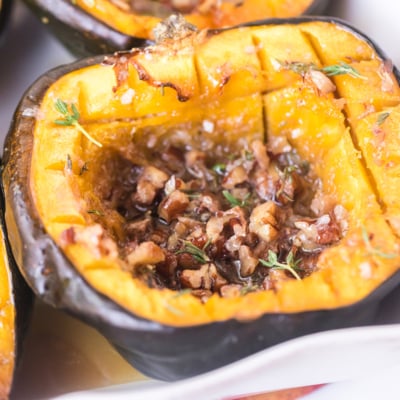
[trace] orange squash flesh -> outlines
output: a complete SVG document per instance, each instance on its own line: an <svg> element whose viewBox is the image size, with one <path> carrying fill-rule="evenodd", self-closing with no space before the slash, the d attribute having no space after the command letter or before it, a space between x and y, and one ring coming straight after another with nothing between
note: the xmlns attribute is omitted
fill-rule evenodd
<svg viewBox="0 0 400 400"><path fill-rule="evenodd" d="M173 53L166 45L132 53L119 87L112 66L96 65L66 74L49 88L43 100L36 125L31 170L31 192L41 219L47 231L63 250L74 266L91 286L126 309L142 317L172 326L187 326L231 319L254 319L265 313L286 313L335 308L352 304L364 298L398 270L400 264L398 216L395 194L400 185L395 150L398 139L397 108L400 103L398 84L391 71L382 76L378 72L385 66L372 47L359 37L334 23L324 22L305 22L294 25L286 24L232 29L215 35L203 35L201 40L186 41L181 50L176 43ZM189 294L176 295L174 291L151 289L126 271L121 260L99 255L92 247L77 243L65 245L61 238L64 231L72 226L78 231L100 222L113 236L124 219L113 210L107 209L93 193L101 170L101 162L107 149L129 152L129 142L148 141L151 136L172 135L179 127L196 141L221 141L239 147L252 139L265 137L270 148L281 141L295 148L321 179L324 192L347 210L348 231L339 244L324 251L318 259L317 271L300 281L290 280L283 282L277 291L256 292L230 299L213 295L205 304ZM342 62L352 65L363 76L359 78L343 75L332 78L337 90L333 93L322 93L301 75L281 67L283 63L301 62L322 67ZM91 143L75 129L53 124L59 115L54 107L56 98L75 104L81 113L81 121L89 133L104 145L101 149ZM378 157L370 146L377 138L373 128L377 117L387 110L391 114L379 127L385 134ZM357 97L361 93L367 101L369 112L362 112ZM78 172L85 161L91 165L85 175ZM87 214L90 209L100 210L104 217ZM389 80L392 86L391 92L380 90ZM72 162L72 172L65 171L68 156ZM204 128L204 120L213 124L212 132ZM137 71L145 72L145 80L140 80ZM186 100L178 101L177 93Z"/></svg>
<svg viewBox="0 0 400 400"><path fill-rule="evenodd" d="M200 29L207 28L219 28L229 26L233 26L242 23L267 18L287 18L302 15L314 2L310 0L245 0L237 5L233 2L221 2L203 12L195 10L184 15L187 21L195 25ZM131 36L146 38L153 38L153 29L161 20L161 18L147 14L142 15L124 10L120 8L109 0L97 0L94 2L82 0L76 0L75 4L104 23L121 32Z"/></svg>
<svg viewBox="0 0 400 400"><path fill-rule="evenodd" d="M15 350L16 344L15 339L16 335L15 324L15 306L12 294L11 278L8 261L6 249L4 245L4 236L2 231L0 228L0 398L4 399L8 398L12 384L15 364Z"/></svg>

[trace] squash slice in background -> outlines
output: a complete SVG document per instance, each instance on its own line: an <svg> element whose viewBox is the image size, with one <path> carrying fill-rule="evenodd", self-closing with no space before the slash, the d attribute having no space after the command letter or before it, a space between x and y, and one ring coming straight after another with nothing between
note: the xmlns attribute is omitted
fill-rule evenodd
<svg viewBox="0 0 400 400"><path fill-rule="evenodd" d="M175 12L183 14L187 20L201 29L206 28L220 28L267 18L284 18L293 17L305 14L321 14L327 6L328 0L247 0L237 3L229 1L217 2L213 0L170 3L156 0L140 0L135 2L128 0L98 0L91 2L80 0L75 1L65 0L25 0L26 3L61 41L70 50L79 56L111 53L118 50L124 50L143 45L149 40L154 39L153 28L164 18Z"/></svg>
<svg viewBox="0 0 400 400"><path fill-rule="evenodd" d="M397 195L400 184L396 152L399 133L396 111L400 103L400 90L396 71L392 71L381 52L364 36L341 22L320 18L272 21L216 32L182 33L171 41L165 38L156 46L108 57L89 58L48 72L29 89L20 104L6 142L3 176L7 207L7 225L13 250L18 264L33 291L47 303L65 310L98 328L137 369L153 377L168 380L180 379L213 369L285 340L312 332L371 323L380 300L398 285L400 260ZM289 274L277 284L265 290L240 290L233 296L224 296L217 291L204 297L192 295L189 291L162 287L160 275L140 275L129 268L126 255L126 226L132 221L103 194L127 170L142 167L163 154L170 144L205 149L208 153L222 147L234 154L250 148L253 141L264 142L272 159L288 149L305 161L319 182L322 196L313 206L319 218L329 203L339 205L342 225L340 239L318 252L313 272L296 279ZM67 115L79 122L79 126L58 121ZM157 260L154 265L145 264L145 271L157 271Z"/></svg>
<svg viewBox="0 0 400 400"><path fill-rule="evenodd" d="M12 389L14 375L22 348L22 341L27 329L32 303L32 298L31 293L21 276L11 254L7 241L7 237L4 230L3 217L3 200L1 199L0 203L1 211L0 234L0 361L0 398L4 400L8 398Z"/></svg>

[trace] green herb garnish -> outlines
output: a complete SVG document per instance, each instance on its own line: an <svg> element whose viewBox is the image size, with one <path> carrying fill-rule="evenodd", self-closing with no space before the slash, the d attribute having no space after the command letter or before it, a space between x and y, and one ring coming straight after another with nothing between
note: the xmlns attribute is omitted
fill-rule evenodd
<svg viewBox="0 0 400 400"><path fill-rule="evenodd" d="M183 312L172 306L169 302L182 296L188 293L192 293L192 289L186 288L188 289L183 289L178 291L163 302L165 308L169 310L172 313L178 316L183 315Z"/></svg>
<svg viewBox="0 0 400 400"><path fill-rule="evenodd" d="M254 292L258 290L259 288L258 286L252 285L248 285L241 287L240 291L240 295L242 296L247 294L248 293Z"/></svg>
<svg viewBox="0 0 400 400"><path fill-rule="evenodd" d="M104 216L104 215L101 211L94 209L90 209L92 210L87 210L88 215L89 214L93 214L99 216Z"/></svg>
<svg viewBox="0 0 400 400"><path fill-rule="evenodd" d="M284 263L279 262L277 254L270 249L268 252L268 260L260 259L259 258L259 262L264 266L272 269L283 270L289 271L297 280L302 280L295 269L299 269L299 264L301 260L295 260L294 255L292 251L289 252Z"/></svg>
<svg viewBox="0 0 400 400"><path fill-rule="evenodd" d="M233 207L237 206L241 207L245 207L248 205L248 201L251 195L251 193L247 193L243 200L238 199L231 194L228 190L223 190L222 193L223 195L230 204Z"/></svg>
<svg viewBox="0 0 400 400"><path fill-rule="evenodd" d="M169 304L168 300L164 300L163 303L164 307L172 313L178 316L184 315L183 314L183 312L174 307L170 304Z"/></svg>
<svg viewBox="0 0 400 400"><path fill-rule="evenodd" d="M190 199L196 199L200 197L201 195L198 193L193 192L191 193L186 193L187 197Z"/></svg>
<svg viewBox="0 0 400 400"><path fill-rule="evenodd" d="M369 254L374 255L387 259L392 259L398 257L398 254L392 253L386 253L382 251L378 248L373 247L371 243L369 235L365 227L362 227L362 237L366 247Z"/></svg>
<svg viewBox="0 0 400 400"><path fill-rule="evenodd" d="M288 165L290 166L286 166L283 171L283 175L285 180L287 179L291 180L292 178L292 173L296 171L297 167L294 165Z"/></svg>
<svg viewBox="0 0 400 400"><path fill-rule="evenodd" d="M182 249L177 251L175 254L181 254L186 253L192 255L195 260L202 264L207 264L210 260L210 259L205 252L205 250L208 246L210 244L210 240L208 240L203 247L204 248L200 248L193 244L192 242L188 241L183 241L183 245L184 245Z"/></svg>
<svg viewBox="0 0 400 400"><path fill-rule="evenodd" d="M293 178L292 173L296 171L298 167L294 165L290 165L285 167L283 171L279 170L278 168L279 173L283 175L281 184L279 188L276 193L276 198L280 198L278 197L283 196L289 201L292 202L295 200L289 196L284 190L286 182L290 183L291 182Z"/></svg>
<svg viewBox="0 0 400 400"><path fill-rule="evenodd" d="M376 121L376 125L380 126L381 125L385 122L386 119L390 116L390 112L384 112L379 114Z"/></svg>
<svg viewBox="0 0 400 400"><path fill-rule="evenodd" d="M247 150L245 150L244 154L245 160L249 161L253 161L254 159L254 155L251 151Z"/></svg>
<svg viewBox="0 0 400 400"><path fill-rule="evenodd" d="M226 168L226 164L222 163L217 163L219 164L215 164L212 168L213 171L219 175L223 176L224 174L225 176Z"/></svg>
<svg viewBox="0 0 400 400"><path fill-rule="evenodd" d="M355 68L346 63L342 62L338 64L331 65L320 68L313 63L291 62L282 62L278 61L283 68L294 72L299 74L303 76L308 72L312 70L317 71L323 72L328 76L335 76L347 74L353 77L358 78L364 78Z"/></svg>
<svg viewBox="0 0 400 400"><path fill-rule="evenodd" d="M92 137L79 122L80 114L76 107L72 102L68 108L68 104L60 99L57 99L54 105L56 109L60 114L64 115L64 119L58 119L54 120L54 124L65 126L74 126L80 132L90 141L99 147L102 147L102 144Z"/></svg>
<svg viewBox="0 0 400 400"><path fill-rule="evenodd" d="M173 296L172 294L171 299L175 299L181 297L183 295L188 294L192 292L192 289L186 288L187 289L182 289L178 291Z"/></svg>
<svg viewBox="0 0 400 400"><path fill-rule="evenodd" d="M363 78L363 76L353 67L343 62L340 63L335 65L326 66L321 69L319 69L323 72L328 76L335 76L347 74L353 77L358 78Z"/></svg>
<svg viewBox="0 0 400 400"><path fill-rule="evenodd" d="M304 75L311 70L316 70L320 69L313 63L295 62L283 62L278 60L279 63L283 69L289 70L295 73L299 74L303 76Z"/></svg>

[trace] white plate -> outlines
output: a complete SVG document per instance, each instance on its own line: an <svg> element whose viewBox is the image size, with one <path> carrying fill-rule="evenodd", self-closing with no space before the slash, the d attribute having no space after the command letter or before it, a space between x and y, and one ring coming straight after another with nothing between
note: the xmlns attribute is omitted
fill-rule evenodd
<svg viewBox="0 0 400 400"><path fill-rule="evenodd" d="M400 324L386 326L347 329L320 333L289 341L212 372L171 384L156 382L137 383L117 386L111 388L66 395L57 398L65 400L97 400L105 399L122 400L136 398L143 400L151 400L155 399L172 400L187 398L193 400L215 400L287 388L353 379L362 379L364 375L371 376L383 371L400 371Z"/></svg>
<svg viewBox="0 0 400 400"><path fill-rule="evenodd" d="M224 399L238 395L320 383L346 381L326 386L305 397L309 400L348 398L355 399L396 398L394 390L400 373L400 315L400 293L395 293L382 305L375 324L392 323L390 325L332 331L311 335L293 340L271 348L223 368L191 379L169 384L144 379L139 376L139 382L65 395L58 398L69 399L179 399L183 398L198 399ZM74 59L21 4L17 3L5 39L0 48L2 56L0 63L0 146L3 141L11 120L12 113L26 88L40 75L49 69ZM400 13L400 3L394 0L346 0L333 0L330 14L343 18L368 35L390 56L396 65L400 65L400 47L397 40L400 35L400 25L397 20ZM89 332L87 338L95 337L95 333ZM110 379L108 383L115 383L119 379Z"/></svg>

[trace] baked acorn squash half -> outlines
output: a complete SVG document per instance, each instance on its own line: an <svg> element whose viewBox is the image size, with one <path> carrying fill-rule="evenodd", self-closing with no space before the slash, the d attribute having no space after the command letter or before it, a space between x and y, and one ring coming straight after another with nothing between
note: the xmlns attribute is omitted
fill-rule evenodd
<svg viewBox="0 0 400 400"><path fill-rule="evenodd" d="M146 40L152 40L154 36L152 30L162 19L176 12L183 14L188 21L200 28L220 28L246 22L268 18L285 18L297 16L304 14L321 14L327 6L329 0L246 0L236 2L232 1L196 0L179 1L149 0L98 0L94 1L76 0L25 0L25 2L71 51L79 56L111 53L118 50L126 50L138 46L146 44Z"/></svg>
<svg viewBox="0 0 400 400"><path fill-rule="evenodd" d="M7 206L7 227L17 262L33 290L44 301L77 316L99 329L137 369L155 378L173 380L208 371L285 340L313 332L371 323L380 299L399 284L400 272L398 191L400 186L398 152L400 91L396 70L367 38L341 22L324 18L273 20L227 30L194 32L179 23L171 40L169 28L158 39L158 45L106 57L89 58L48 72L28 90L17 110L6 142L3 177Z"/></svg>
<svg viewBox="0 0 400 400"><path fill-rule="evenodd" d="M28 326L32 303L32 294L19 272L11 253L7 239L7 235L4 226L4 204L2 192L0 195L0 361L0 399L8 399L12 389L14 375L22 349L22 341Z"/></svg>

